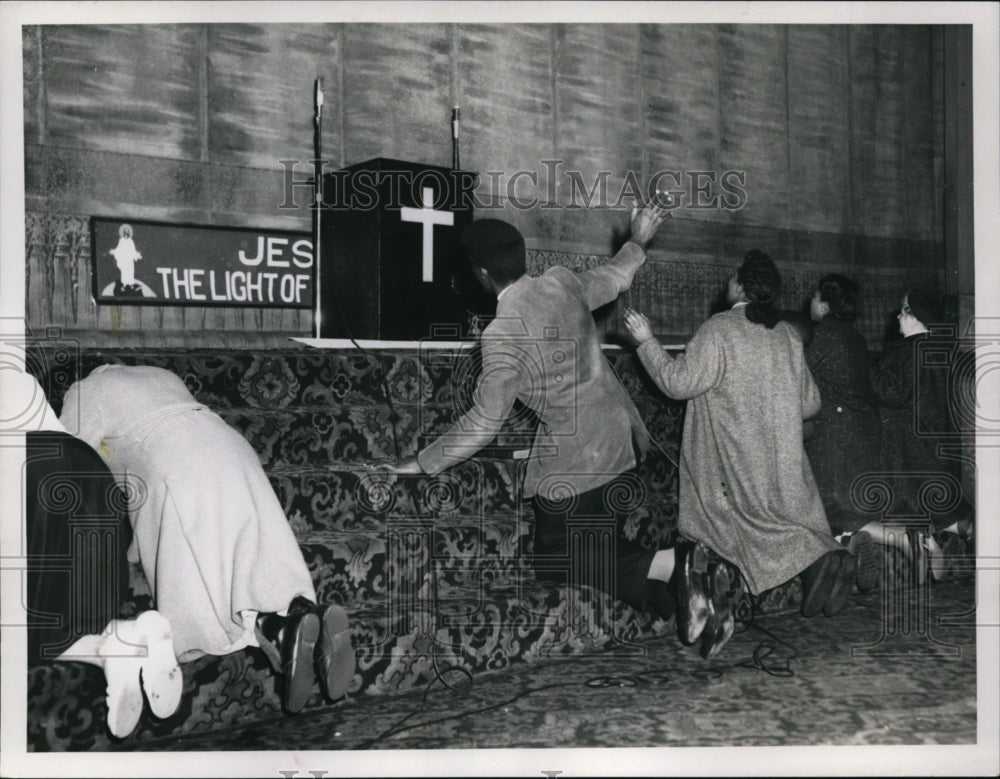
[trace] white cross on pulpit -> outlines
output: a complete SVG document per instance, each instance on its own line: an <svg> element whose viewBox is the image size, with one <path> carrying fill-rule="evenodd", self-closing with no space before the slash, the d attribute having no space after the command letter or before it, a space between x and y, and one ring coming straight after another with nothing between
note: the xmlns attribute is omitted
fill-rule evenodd
<svg viewBox="0 0 1000 779"><path fill-rule="evenodd" d="M437 211L433 209L433 189L425 186L422 190L422 208L401 207L401 219L405 222L423 223L423 264L422 281L427 282L433 282L433 229L434 225L454 226L454 213L449 211Z"/></svg>

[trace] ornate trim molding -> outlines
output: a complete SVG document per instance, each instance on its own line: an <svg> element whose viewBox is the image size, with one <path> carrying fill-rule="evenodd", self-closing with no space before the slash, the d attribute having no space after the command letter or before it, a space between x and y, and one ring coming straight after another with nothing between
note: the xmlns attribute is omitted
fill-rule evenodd
<svg viewBox="0 0 1000 779"><path fill-rule="evenodd" d="M638 271L631 288L622 297L625 304L643 312L649 317L657 334L666 336L691 335L709 315L734 267L730 265L650 260ZM886 327L907 288L915 284L941 285L943 275L924 272L914 274L902 268L896 273L859 273L847 266L818 270L781 267L783 285L782 306L799 311L804 307L820 278L828 272L840 272L858 282L862 289L861 314L857 326L872 348L882 348ZM539 275L553 265L560 265L578 272L600 266L608 260L608 256L568 252L527 250L527 267L530 275ZM624 330L619 320L617 330Z"/></svg>
<svg viewBox="0 0 1000 779"><path fill-rule="evenodd" d="M88 286L90 282L89 258L90 254L89 222L87 217L75 215L49 214L27 211L25 217L25 256L26 312L29 322L37 322L38 318L34 307L44 305L44 315L48 324L55 321L54 301L61 282L68 283L69 296L73 324L77 323L79 317L77 292L81 283Z"/></svg>
<svg viewBox="0 0 1000 779"><path fill-rule="evenodd" d="M89 217L75 214L50 214L27 210L25 224L26 314L30 327L53 325L82 330L100 330L95 313L80 311L81 301L90 300L90 248ZM631 289L623 294L623 302L649 315L657 334L668 336L691 335L708 316L732 269L730 265L650 260L638 272ZM912 273L902 268L895 272L859 273L849 267L832 267L825 270L785 268L781 268L785 290L782 297L784 307L798 309L804 305L820 277L827 272L841 272L856 280L862 287L862 316L857 326L873 348L882 348L886 328L905 290L913 284L942 285L942 273ZM528 249L526 266L530 275L537 275L558 264L577 272L596 268L608 261L608 255L550 250ZM606 324L608 330L624 331L617 309Z"/></svg>

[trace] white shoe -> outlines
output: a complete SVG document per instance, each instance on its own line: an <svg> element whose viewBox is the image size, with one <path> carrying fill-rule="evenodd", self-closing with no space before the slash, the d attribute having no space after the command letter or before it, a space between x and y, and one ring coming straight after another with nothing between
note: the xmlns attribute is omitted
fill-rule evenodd
<svg viewBox="0 0 1000 779"><path fill-rule="evenodd" d="M117 738L125 738L132 733L139 721L143 708L143 700L140 684L140 667L142 658L134 654L135 646L122 642L115 633L113 627L108 633L98 649L107 684L106 700L107 704L107 722L110 732Z"/></svg>
<svg viewBox="0 0 1000 779"><path fill-rule="evenodd" d="M141 663L141 681L153 714L160 719L170 716L176 712L179 706L183 691L183 675L175 656L171 630L168 620L155 610L142 613L136 620L137 631L146 638L146 654Z"/></svg>

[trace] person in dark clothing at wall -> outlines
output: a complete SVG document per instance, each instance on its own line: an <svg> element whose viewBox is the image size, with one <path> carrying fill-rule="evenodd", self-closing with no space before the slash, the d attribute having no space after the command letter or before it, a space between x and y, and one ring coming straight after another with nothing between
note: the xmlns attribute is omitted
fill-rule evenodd
<svg viewBox="0 0 1000 779"><path fill-rule="evenodd" d="M812 338L805 351L807 363L820 392L822 404L820 411L812 421L810 433L806 440L806 449L832 532L836 536L850 534L848 547L859 560L858 586L863 591L874 586L877 573L872 536L861 530L869 521L871 515L858 511L850 491L857 477L877 470L879 466L880 431L878 410L872 393L870 375L870 358L865 340L855 328L860 290L856 283L840 274L829 274L822 278L810 301L810 315L813 322Z"/></svg>
<svg viewBox="0 0 1000 779"><path fill-rule="evenodd" d="M902 549L907 556L922 558L924 551L929 552L928 564L935 579L944 576L946 563L942 546L948 543L948 535L972 536L974 510L961 491L961 459L940 449L943 443L957 449L953 402L949 390L952 374L940 360L922 359L922 351L935 345L930 342L929 326L946 322L940 298L928 289L912 288L904 295L898 317L901 339L890 344L871 372L872 390L880 406L881 434L879 470L887 476L893 502L885 513L890 516L926 517L934 534L892 532L879 520L870 521L864 528L879 542L892 544ZM927 575L923 564L919 562L920 581Z"/></svg>

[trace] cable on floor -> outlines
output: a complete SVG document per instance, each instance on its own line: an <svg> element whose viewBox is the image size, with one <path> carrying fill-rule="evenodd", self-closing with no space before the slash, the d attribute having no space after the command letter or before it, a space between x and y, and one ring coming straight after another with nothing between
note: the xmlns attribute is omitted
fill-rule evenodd
<svg viewBox="0 0 1000 779"><path fill-rule="evenodd" d="M459 689L444 678L447 673L460 672L469 680L470 687L476 684L471 672L463 666L451 663L439 667L437 654L431 653L434 676L424 688L419 708L403 716L400 720L378 735L361 743L354 749L363 750L409 730L473 716L511 705L533 694L553 689L584 686L590 688L626 688L666 684L672 679L676 669L663 668L622 675L597 675L582 681L552 683L524 690L501 702L416 723L406 724L411 719L425 710L429 693L438 682L452 691ZM768 637L760 641L754 649L750 658L726 666L714 665L693 669L687 672L691 677L702 681L720 679L732 667L760 670L769 675L782 678L795 676L790 664L798 655L796 648L756 622L751 611L751 618L737 620L746 629L755 629ZM778 657L773 662L769 659L778 653L779 646L785 647L792 653L787 657ZM431 575L432 597L437 598L437 575ZM572 660L577 662L593 660L593 656L581 656Z"/></svg>
<svg viewBox="0 0 1000 779"><path fill-rule="evenodd" d="M738 667L756 669L777 677L787 678L796 675L791 667L792 661L798 657L798 652L792 644L779 638L773 633L755 622L752 602L749 619L741 619L737 621L748 629L754 629L764 634L768 638L760 641L754 649L750 659L734 664ZM779 645L787 648L791 654L787 657L776 656L774 663L767 662L772 655L776 655ZM743 583L743 591L749 593L749 586L742 572L738 571Z"/></svg>

